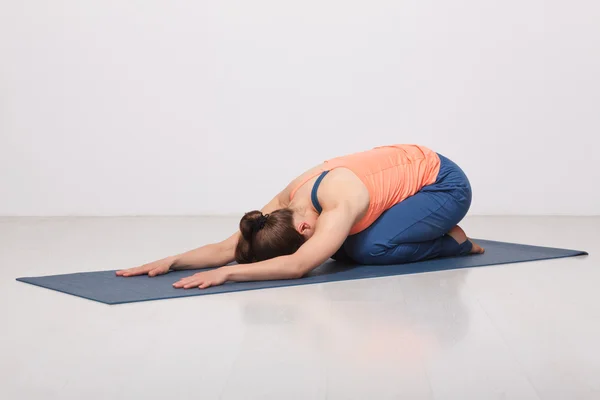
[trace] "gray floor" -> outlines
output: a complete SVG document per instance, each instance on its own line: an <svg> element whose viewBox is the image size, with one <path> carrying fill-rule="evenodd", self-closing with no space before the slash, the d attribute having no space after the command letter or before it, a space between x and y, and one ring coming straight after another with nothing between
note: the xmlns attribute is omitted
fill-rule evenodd
<svg viewBox="0 0 600 400"><path fill-rule="evenodd" d="M600 267L595 253L600 249L600 218L529 218L473 217L461 224L472 237L587 250L592 255L584 257L383 278L109 306L13 281L15 277L128 267L225 237L236 228L236 218L0 218L0 399L330 399L600 399L600 291Z"/></svg>

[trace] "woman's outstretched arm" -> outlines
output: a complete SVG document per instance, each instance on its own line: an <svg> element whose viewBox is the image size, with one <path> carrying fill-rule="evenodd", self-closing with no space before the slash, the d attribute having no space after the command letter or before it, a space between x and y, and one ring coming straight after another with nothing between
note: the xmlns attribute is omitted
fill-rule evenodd
<svg viewBox="0 0 600 400"><path fill-rule="evenodd" d="M235 247L237 243L239 233L235 233L227 239L221 242L206 245L183 253L178 255L171 256L133 268L118 271L115 273L119 276L127 277L146 274L151 277L167 273L169 270L190 269L196 269L226 265L234 260Z"/></svg>
<svg viewBox="0 0 600 400"><path fill-rule="evenodd" d="M228 238L220 242L206 245L180 254L167 257L138 267L117 271L116 275L126 277L142 275L154 276L164 274L170 270L191 269L196 269L221 266L226 265L234 261L235 255L235 250L241 233L238 230ZM285 190L272 199L261 211L265 213L270 213L284 206L285 196L289 196Z"/></svg>
<svg viewBox="0 0 600 400"><path fill-rule="evenodd" d="M189 269L204 268L222 266L231 263L234 259L235 250L240 234L236 232L224 241L217 243L209 244L180 254L173 257L173 262L171 266L172 270Z"/></svg>
<svg viewBox="0 0 600 400"><path fill-rule="evenodd" d="M278 257L256 263L227 266L209 271L198 273L177 282L172 286L178 288L204 288L222 284L226 281L244 281L290 279L299 278L323 263L337 251L347 237L355 218L349 207L339 206L331 210L325 211L321 214L317 223L314 235L292 255Z"/></svg>

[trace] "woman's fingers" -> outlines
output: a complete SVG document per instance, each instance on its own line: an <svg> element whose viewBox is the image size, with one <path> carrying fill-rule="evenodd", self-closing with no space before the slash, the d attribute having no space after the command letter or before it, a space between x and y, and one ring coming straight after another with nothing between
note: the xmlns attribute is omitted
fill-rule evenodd
<svg viewBox="0 0 600 400"><path fill-rule="evenodd" d="M148 274L151 278L152 277L166 273L162 268L155 268L148 272Z"/></svg>
<svg viewBox="0 0 600 400"><path fill-rule="evenodd" d="M189 287L190 283L190 281L188 280L184 281L180 281L174 284L173 286L176 288L182 288L187 289Z"/></svg>
<svg viewBox="0 0 600 400"><path fill-rule="evenodd" d="M188 277L182 279L173 284L173 287L178 288L190 289L193 288L205 289L209 287L223 284L225 282L225 278L221 270L217 269L216 270L201 272Z"/></svg>
<svg viewBox="0 0 600 400"><path fill-rule="evenodd" d="M199 287L201 285L207 280L202 277L202 274L196 274L189 277L184 278L173 284L174 288L182 288L187 289Z"/></svg>
<svg viewBox="0 0 600 400"><path fill-rule="evenodd" d="M200 279L202 279L199 276L193 275L192 276L185 278L182 279L181 282L183 285L184 286L191 284L198 281Z"/></svg>
<svg viewBox="0 0 600 400"><path fill-rule="evenodd" d="M176 288L180 288L184 287L184 286L189 278L185 278L183 279L182 279L173 284L174 287Z"/></svg>
<svg viewBox="0 0 600 400"><path fill-rule="evenodd" d="M208 282L206 281L202 283L198 286L200 289L204 289L209 287L212 285Z"/></svg>
<svg viewBox="0 0 600 400"><path fill-rule="evenodd" d="M202 281L201 279L194 279L184 284L183 288L186 289L197 287Z"/></svg>
<svg viewBox="0 0 600 400"><path fill-rule="evenodd" d="M185 278L181 279L174 284L175 287L182 287L186 284L189 279L190 278Z"/></svg>
<svg viewBox="0 0 600 400"><path fill-rule="evenodd" d="M144 265L144 266L117 271L117 276L129 277L130 276L135 276L148 273L149 267Z"/></svg>
<svg viewBox="0 0 600 400"><path fill-rule="evenodd" d="M126 277L146 274L151 277L167 273L172 265L172 260L173 259L169 258L164 259L144 264L138 267L116 271L116 276L122 276Z"/></svg>

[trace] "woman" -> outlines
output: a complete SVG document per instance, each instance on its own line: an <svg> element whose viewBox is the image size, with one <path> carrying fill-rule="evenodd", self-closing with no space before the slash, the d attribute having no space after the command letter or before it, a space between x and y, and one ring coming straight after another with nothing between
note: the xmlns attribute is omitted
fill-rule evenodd
<svg viewBox="0 0 600 400"><path fill-rule="evenodd" d="M198 273L174 283L175 288L204 288L222 284L227 281L244 281L300 278L330 258L365 264L394 264L412 262L439 257L465 255L471 253L483 253L484 249L468 239L463 230L457 225L467 213L471 202L471 187L465 174L455 163L423 146L415 145L392 145L335 158L307 171L295 179L260 211L249 212L240 220L240 230L226 240L134 268L118 271L117 275L125 277L146 274L153 276L166 273L169 269L218 268ZM235 260L238 264L228 265Z"/></svg>

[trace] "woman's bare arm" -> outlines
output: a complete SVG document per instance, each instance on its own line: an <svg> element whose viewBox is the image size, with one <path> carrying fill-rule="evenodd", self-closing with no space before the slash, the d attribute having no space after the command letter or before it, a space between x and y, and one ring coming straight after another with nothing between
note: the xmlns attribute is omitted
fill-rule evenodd
<svg viewBox="0 0 600 400"><path fill-rule="evenodd" d="M287 279L293 279L301 277L327 260L340 248L348 236L352 227L361 216L364 211L364 203L354 201L355 186L343 181L340 185L321 187L321 195L320 202L323 207L323 211L318 218L313 235L294 254L277 257L267 260L250 264L230 265L208 271L200 272L174 283L173 286L177 288L204 288L222 284L227 281L245 281Z"/></svg>
<svg viewBox="0 0 600 400"><path fill-rule="evenodd" d="M350 207L340 206L323 212L319 218L314 235L292 255L277 257L267 260L250 264L231 265L209 271L198 273L174 283L174 287L187 289L196 287L203 288L221 284L227 281L248 281L286 279L294 279L299 278L318 266L332 256L339 248L347 237L353 223L356 214L351 211Z"/></svg>
<svg viewBox="0 0 600 400"><path fill-rule="evenodd" d="M148 274L150 276L154 276L167 273L171 269L175 270L190 269L196 269L223 266L228 264L235 260L235 251L240 234L239 230L228 238L220 242L206 245L180 254L167 257L138 267L117 271L116 275L125 277ZM262 213L269 213L281 208L287 204L286 196L289 197L289 193L287 189L273 198L269 203L262 208Z"/></svg>
<svg viewBox="0 0 600 400"><path fill-rule="evenodd" d="M221 242L209 244L171 257L172 261L171 265L171 269L175 270L194 269L222 266L231 263L234 259L235 250L239 237L239 232L236 232L228 238Z"/></svg>

